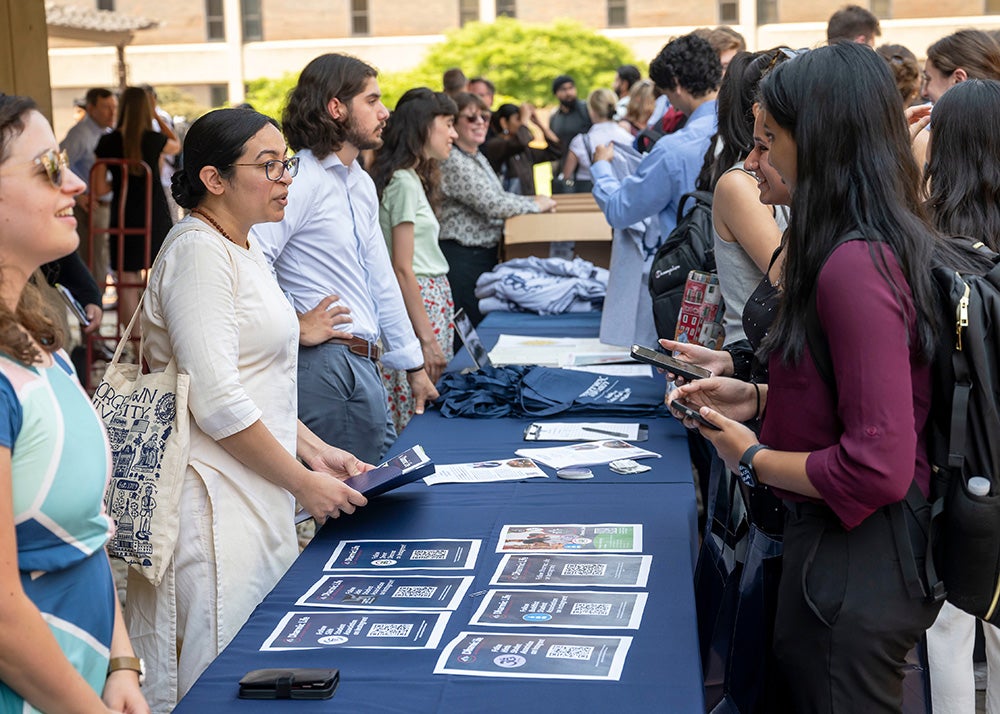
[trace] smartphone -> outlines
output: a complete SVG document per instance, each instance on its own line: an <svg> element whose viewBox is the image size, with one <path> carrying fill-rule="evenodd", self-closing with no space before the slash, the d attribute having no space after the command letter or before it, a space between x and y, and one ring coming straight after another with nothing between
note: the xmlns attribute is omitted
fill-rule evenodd
<svg viewBox="0 0 1000 714"><path fill-rule="evenodd" d="M87 316L84 309L65 286L60 283L55 283L54 286L70 310L84 328L90 326L91 322Z"/></svg>
<svg viewBox="0 0 1000 714"><path fill-rule="evenodd" d="M669 355L638 345L633 345L630 354L633 359L650 364L663 369L671 373L679 375L690 381L713 376L711 371L693 364L676 359Z"/></svg>
<svg viewBox="0 0 1000 714"><path fill-rule="evenodd" d="M697 409L679 399L675 399L670 404L670 408L679 415L685 418L691 418L695 420L701 425L713 430L721 430L719 427L711 423L703 417Z"/></svg>

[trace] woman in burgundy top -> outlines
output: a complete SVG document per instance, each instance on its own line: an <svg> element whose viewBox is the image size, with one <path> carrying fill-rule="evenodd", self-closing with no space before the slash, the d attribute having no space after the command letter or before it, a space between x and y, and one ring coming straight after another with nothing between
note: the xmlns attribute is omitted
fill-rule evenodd
<svg viewBox="0 0 1000 714"><path fill-rule="evenodd" d="M928 270L935 237L922 213L918 170L911 153L900 97L885 63L867 47L846 43L820 48L783 63L760 83L770 161L793 195L778 315L762 347L769 361L770 384L757 386L724 377L701 380L679 387L668 398L689 400L717 430L701 427L729 467L748 483L769 485L786 503L785 547L773 646L797 712L869 712L901 710L903 659L935 617L939 606L908 590L900 566L889 512L912 513L898 504L914 484L926 496L930 475L924 432L931 396L929 360L933 342L933 293ZM836 389L822 378L807 345L807 322L816 319L828 343ZM739 423L764 412L760 444L752 431ZM926 552L921 535L909 540L915 553Z"/></svg>

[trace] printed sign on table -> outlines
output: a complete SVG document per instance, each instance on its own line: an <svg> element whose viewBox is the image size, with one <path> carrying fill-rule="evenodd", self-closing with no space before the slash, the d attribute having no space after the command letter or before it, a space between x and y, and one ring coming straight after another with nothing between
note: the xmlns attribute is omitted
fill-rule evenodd
<svg viewBox="0 0 1000 714"><path fill-rule="evenodd" d="M446 646L437 663L434 673L475 676L618 681L631 643L632 637L576 635L522 634L496 634L476 632L463 632Z"/></svg>
<svg viewBox="0 0 1000 714"><path fill-rule="evenodd" d="M427 569L470 569L474 567L481 544L481 540L467 539L420 539L416 540L353 540L341 541L324 567L325 571L345 569L382 570Z"/></svg>
<svg viewBox="0 0 1000 714"><path fill-rule="evenodd" d="M502 528L496 552L515 551L552 552L606 552L610 551L629 552L642 552L642 524L554 524L552 525L507 525Z"/></svg>
<svg viewBox="0 0 1000 714"><path fill-rule="evenodd" d="M490 582L491 585L512 586L594 586L617 587L646 587L652 556L645 555L591 554L531 554L508 554L504 556Z"/></svg>
<svg viewBox="0 0 1000 714"><path fill-rule="evenodd" d="M288 612L261 647L259 651L278 651L334 648L420 649L437 647L451 613L447 612L390 612L368 611L306 612Z"/></svg>
<svg viewBox="0 0 1000 714"><path fill-rule="evenodd" d="M517 589L513 590L490 590L469 623L473 626L482 625L506 627L522 627L529 626L586 629L639 629L647 598L647 593L630 592L562 591Z"/></svg>
<svg viewBox="0 0 1000 714"><path fill-rule="evenodd" d="M470 576L422 576L409 575L389 576L367 575L324 575L295 604L307 607L354 608L366 608L386 610L411 610L422 609L455 610L474 579Z"/></svg>

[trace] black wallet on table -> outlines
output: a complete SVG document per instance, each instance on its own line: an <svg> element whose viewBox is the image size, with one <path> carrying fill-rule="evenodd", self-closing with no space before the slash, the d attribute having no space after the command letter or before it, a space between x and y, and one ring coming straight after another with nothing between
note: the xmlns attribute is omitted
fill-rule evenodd
<svg viewBox="0 0 1000 714"><path fill-rule="evenodd" d="M339 669L329 669L288 668L290 669L262 669L249 672L239 681L239 697L249 699L326 699L332 697L339 683Z"/></svg>

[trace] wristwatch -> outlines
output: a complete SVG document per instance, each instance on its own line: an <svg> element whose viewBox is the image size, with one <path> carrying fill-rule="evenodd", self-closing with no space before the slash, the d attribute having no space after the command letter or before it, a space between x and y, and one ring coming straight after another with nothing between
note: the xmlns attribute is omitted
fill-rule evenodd
<svg viewBox="0 0 1000 714"><path fill-rule="evenodd" d="M136 657L123 657L113 657L109 661L107 673L109 675L115 671L124 670L128 670L135 671L139 676L139 686L144 685L146 677L146 670L144 660Z"/></svg>
<svg viewBox="0 0 1000 714"><path fill-rule="evenodd" d="M742 456L739 463L739 476L742 482L750 488L754 488L758 486L759 482L756 471L752 463L754 457L760 450L771 449L768 446L758 443L749 447Z"/></svg>

